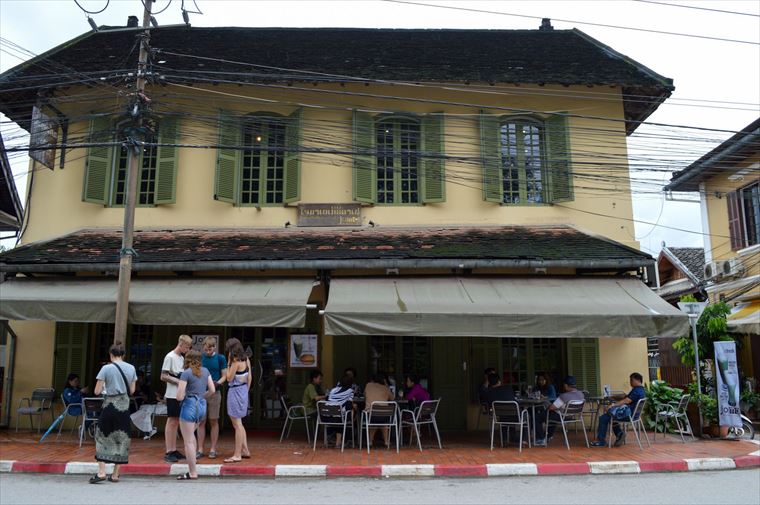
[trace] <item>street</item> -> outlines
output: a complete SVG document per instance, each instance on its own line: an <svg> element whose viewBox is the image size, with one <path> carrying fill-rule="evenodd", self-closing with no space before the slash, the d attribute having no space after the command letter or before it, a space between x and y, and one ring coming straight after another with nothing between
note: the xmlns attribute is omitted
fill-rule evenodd
<svg viewBox="0 0 760 505"><path fill-rule="evenodd" d="M760 469L716 472L700 472L665 474L514 477L479 479L357 479L291 479L265 480L226 478L203 478L197 482L176 482L173 477L124 477L124 483L89 485L85 475L0 474L0 501L1 505L72 502L81 503L136 504L166 504L179 503L183 505L213 503L302 503L317 504L382 503L386 504L501 503L625 504L633 503L704 504L760 504Z"/></svg>

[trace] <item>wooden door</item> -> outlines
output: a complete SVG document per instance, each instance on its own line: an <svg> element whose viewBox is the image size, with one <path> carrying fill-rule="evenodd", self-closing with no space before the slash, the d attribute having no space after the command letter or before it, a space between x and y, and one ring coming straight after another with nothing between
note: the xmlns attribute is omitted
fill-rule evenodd
<svg viewBox="0 0 760 505"><path fill-rule="evenodd" d="M464 431L467 427L468 383L469 384L468 356L465 350L466 339L459 337L437 337L431 339L432 362L431 367L431 397L441 399L437 417L439 429Z"/></svg>

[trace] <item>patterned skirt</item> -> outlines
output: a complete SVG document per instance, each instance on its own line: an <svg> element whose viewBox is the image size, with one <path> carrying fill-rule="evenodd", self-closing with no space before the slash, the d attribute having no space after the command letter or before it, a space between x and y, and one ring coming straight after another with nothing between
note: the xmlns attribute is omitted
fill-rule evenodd
<svg viewBox="0 0 760 505"><path fill-rule="evenodd" d="M131 440L130 441L131 422L129 408L129 397L125 394L105 398L102 410L97 422L95 435L96 449L95 460L108 463L123 464L128 462L128 457Z"/></svg>

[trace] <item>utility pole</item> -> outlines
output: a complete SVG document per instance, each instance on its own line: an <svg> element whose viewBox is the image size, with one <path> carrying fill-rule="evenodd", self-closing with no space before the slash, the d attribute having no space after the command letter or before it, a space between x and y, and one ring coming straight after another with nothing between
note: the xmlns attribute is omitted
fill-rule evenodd
<svg viewBox="0 0 760 505"><path fill-rule="evenodd" d="M128 147L127 183L126 188L122 246L120 252L120 261L116 307L114 342L119 341L125 344L128 318L129 295L133 257L135 253L133 246L134 222L138 183L138 163L143 146L131 138L131 143ZM151 7L153 0L143 0L144 10L142 24L144 31L141 35L140 47L133 107L130 112L133 116L134 124L133 134L140 135L143 124L142 109L145 98L144 93L146 81L146 73L149 50Z"/></svg>

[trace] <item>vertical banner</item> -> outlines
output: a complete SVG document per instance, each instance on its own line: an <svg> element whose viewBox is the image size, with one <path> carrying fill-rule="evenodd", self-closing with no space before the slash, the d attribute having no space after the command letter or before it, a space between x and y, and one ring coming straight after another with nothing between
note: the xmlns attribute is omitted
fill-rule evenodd
<svg viewBox="0 0 760 505"><path fill-rule="evenodd" d="M741 414L739 405L740 389L736 348L735 341L716 341L714 345L715 354L716 384L718 402L719 426L742 427Z"/></svg>

